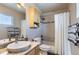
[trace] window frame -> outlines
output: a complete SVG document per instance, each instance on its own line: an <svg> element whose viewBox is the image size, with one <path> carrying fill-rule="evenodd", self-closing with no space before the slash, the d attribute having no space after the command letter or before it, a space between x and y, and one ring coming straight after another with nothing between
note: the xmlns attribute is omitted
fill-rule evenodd
<svg viewBox="0 0 79 59"><path fill-rule="evenodd" d="M11 26L13 25L13 16L5 14L6 13L0 13L1 14L5 16L10 16L11 18L11 24L1 24L0 22L0 25Z"/></svg>

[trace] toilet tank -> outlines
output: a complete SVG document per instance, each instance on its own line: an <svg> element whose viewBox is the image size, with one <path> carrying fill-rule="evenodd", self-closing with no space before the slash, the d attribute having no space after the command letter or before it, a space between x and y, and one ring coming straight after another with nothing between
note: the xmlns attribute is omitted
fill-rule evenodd
<svg viewBox="0 0 79 59"><path fill-rule="evenodd" d="M42 43L41 42L41 38L39 37L32 39L36 42Z"/></svg>

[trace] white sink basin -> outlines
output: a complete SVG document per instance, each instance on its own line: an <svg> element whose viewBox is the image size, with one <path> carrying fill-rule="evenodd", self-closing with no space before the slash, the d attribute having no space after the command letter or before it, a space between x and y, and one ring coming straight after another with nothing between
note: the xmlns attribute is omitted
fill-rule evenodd
<svg viewBox="0 0 79 59"><path fill-rule="evenodd" d="M18 41L17 43L15 42L12 43L7 46L7 48L8 52L15 53L25 51L30 48L31 44L31 42L27 41Z"/></svg>
<svg viewBox="0 0 79 59"><path fill-rule="evenodd" d="M10 40L0 40L0 48L4 48L8 45L9 41Z"/></svg>

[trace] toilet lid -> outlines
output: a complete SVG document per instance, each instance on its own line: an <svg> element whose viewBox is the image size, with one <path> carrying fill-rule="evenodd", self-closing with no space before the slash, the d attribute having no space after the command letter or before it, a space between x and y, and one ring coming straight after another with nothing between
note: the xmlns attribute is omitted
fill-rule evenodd
<svg viewBox="0 0 79 59"><path fill-rule="evenodd" d="M55 46L51 45L42 44L41 46L40 44L40 49L44 51L47 51L53 53L55 52Z"/></svg>
<svg viewBox="0 0 79 59"><path fill-rule="evenodd" d="M41 45L40 46L41 51L42 50L46 50L47 51L51 49L51 46L49 45L43 44Z"/></svg>

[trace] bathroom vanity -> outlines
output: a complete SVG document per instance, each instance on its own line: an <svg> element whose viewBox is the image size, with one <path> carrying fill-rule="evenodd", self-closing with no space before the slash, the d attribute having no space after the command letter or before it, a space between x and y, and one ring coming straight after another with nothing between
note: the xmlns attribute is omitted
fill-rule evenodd
<svg viewBox="0 0 79 59"><path fill-rule="evenodd" d="M39 51L40 52L38 45L39 47L39 43L35 42L31 42L31 47L27 50L23 52L15 53L9 53L6 55L39 55Z"/></svg>
<svg viewBox="0 0 79 59"><path fill-rule="evenodd" d="M39 43L37 42L31 42L31 43L30 47L26 50L22 52L16 52L18 53L13 52L15 53L9 52L8 51L7 47L3 48L0 49L0 55L39 55L40 50L39 49ZM29 41L28 40L28 42L29 42Z"/></svg>

